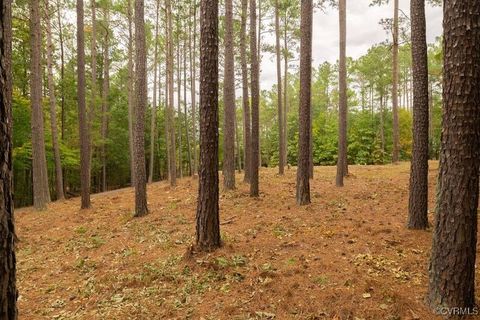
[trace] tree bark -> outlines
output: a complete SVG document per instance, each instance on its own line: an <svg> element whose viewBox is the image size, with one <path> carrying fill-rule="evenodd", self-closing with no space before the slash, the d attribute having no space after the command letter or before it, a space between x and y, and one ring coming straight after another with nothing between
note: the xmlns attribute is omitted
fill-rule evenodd
<svg viewBox="0 0 480 320"><path fill-rule="evenodd" d="M180 12L176 17L176 60L177 82L177 94L178 126L178 174L181 179L183 176L183 165L182 128L181 92L182 81L181 80L181 71L180 38L181 27L180 22Z"/></svg>
<svg viewBox="0 0 480 320"><path fill-rule="evenodd" d="M54 154L55 171L56 193L58 201L65 199L63 187L63 175L61 163L60 150L58 138L56 107L55 87L53 73L53 48L50 17L50 8L48 0L45 0L45 17L47 41L47 58L48 80L49 101L50 109L50 120L52 136L52 142Z"/></svg>
<svg viewBox="0 0 480 320"><path fill-rule="evenodd" d="M129 32L128 55L128 92L127 90L128 98L128 119L129 137L130 159L130 163L131 185L133 186L135 183L135 176L134 153L134 141L133 137L134 133L134 97L133 93L134 85L134 77L133 48L134 39L133 30L133 17L131 0L127 0L127 7L128 23Z"/></svg>
<svg viewBox="0 0 480 320"><path fill-rule="evenodd" d="M30 0L30 27L31 61L30 78L31 90L30 94L32 113L31 123L32 137L33 185L33 201L35 209L40 210L44 210L50 201L50 194L49 190L44 135L44 122L42 106L42 85L41 48L42 44L41 33L40 10L38 1Z"/></svg>
<svg viewBox="0 0 480 320"><path fill-rule="evenodd" d="M170 63L169 59L168 29L168 18L166 14L165 25L165 35L167 39L165 46L165 101L164 116L165 122L164 120L165 139L167 152L167 156L166 163L167 161L166 172L166 176L169 181L171 181L170 174L170 134L169 129L170 131L170 126L169 122L170 120L169 111L170 113L169 104L169 67ZM167 9L165 6L165 11L167 14Z"/></svg>
<svg viewBox="0 0 480 320"><path fill-rule="evenodd" d="M192 129L193 159L193 166L192 170L194 176L197 175L197 163L198 163L196 135L196 50L196 10L196 1L194 0L192 5L193 13L193 26L190 22L189 33L189 50L190 66L191 88Z"/></svg>
<svg viewBox="0 0 480 320"><path fill-rule="evenodd" d="M248 78L247 55L246 49L247 47L246 39L247 35L246 29L248 10L248 0L241 0L241 20L240 43L240 52L242 75L242 99L243 117L244 139L244 157L245 161L244 182L248 183L250 182L251 162L251 125L250 104L249 99Z"/></svg>
<svg viewBox="0 0 480 320"><path fill-rule="evenodd" d="M312 29L312 0L301 0L301 24L300 28L301 32L300 59L300 92L299 115L299 141L297 177L296 197L298 205L305 205L310 203L309 165L309 143L310 137L311 115L310 109L311 107L311 81Z"/></svg>
<svg viewBox="0 0 480 320"><path fill-rule="evenodd" d="M145 32L144 9L144 0L135 0L135 50L136 54L135 75L135 90L136 94L135 105L135 124L134 137L135 169L135 211L134 216L139 217L148 214L147 202L146 181L145 148L144 134L145 118L145 112L147 101L147 95L146 46Z"/></svg>
<svg viewBox="0 0 480 320"><path fill-rule="evenodd" d="M279 174L284 175L285 158L284 143L283 110L282 99L283 101L282 88L281 58L280 35L279 9L278 0L275 0L275 26L276 48L276 57L277 79L277 98L278 120L279 142Z"/></svg>
<svg viewBox="0 0 480 320"><path fill-rule="evenodd" d="M0 248L1 252L0 257L0 264L2 268L0 280L1 291L0 300L0 319L16 320L18 317L17 300L18 294L16 286L15 224L14 217L13 190L13 161L12 154L13 148L12 125L12 37L12 5L11 0L2 0L0 3L0 221L1 231Z"/></svg>
<svg viewBox="0 0 480 320"><path fill-rule="evenodd" d="M380 128L381 148L382 155L381 156L382 160L382 164L384 163L385 147L385 142L384 117L384 98L383 94L380 94Z"/></svg>
<svg viewBox="0 0 480 320"><path fill-rule="evenodd" d="M196 247L204 252L220 247L221 243L220 235L219 210L218 143L218 0L203 0L200 7L201 11L200 28L201 28L200 41L201 48L200 53L200 153L199 186L196 219Z"/></svg>
<svg viewBox="0 0 480 320"><path fill-rule="evenodd" d="M89 180L92 181L92 172L91 174L93 158L95 149L93 133L94 129L94 118L96 113L97 93L97 38L97 33L96 29L97 25L96 14L96 0L90 0L91 12L91 46L91 92L90 103L88 111L87 110L88 123L90 134L89 139L90 137L90 149L89 160L90 162L88 176L89 174Z"/></svg>
<svg viewBox="0 0 480 320"><path fill-rule="evenodd" d="M155 160L154 152L155 142L155 133L157 105L157 77L158 55L158 47L159 25L159 15L160 5L159 0L156 0L156 14L154 48L154 59L153 63L154 67L153 97L151 118L150 133L150 153L149 168L148 183L152 183L153 181L154 164Z"/></svg>
<svg viewBox="0 0 480 320"><path fill-rule="evenodd" d="M227 190L231 190L235 189L235 116L235 85L234 62L233 24L233 5L232 0L225 0L225 31L224 42L225 46L224 59L224 88L223 92L224 96L224 151L223 167L224 187Z"/></svg>
<svg viewBox="0 0 480 320"><path fill-rule="evenodd" d="M101 147L102 175L102 191L107 191L107 152L106 148L108 135L108 119L109 109L108 102L110 83L110 72L109 49L110 51L109 42L109 13L108 4L106 4L104 12L105 26L105 30L103 60L104 60L103 67L102 101L101 112L101 131L102 143Z"/></svg>
<svg viewBox="0 0 480 320"><path fill-rule="evenodd" d="M60 0L57 0L57 18L59 33L60 56L61 64L60 74L61 90L61 139L64 140L65 138L65 123L66 119L65 100L65 90L64 85L65 87L64 78L65 73L64 50L63 29L61 17L61 11Z"/></svg>
<svg viewBox="0 0 480 320"><path fill-rule="evenodd" d="M236 151L238 166L238 173L241 173L242 169L242 158L241 145L240 138L239 134L238 121L237 117L235 117L235 129L236 147Z"/></svg>
<svg viewBox="0 0 480 320"><path fill-rule="evenodd" d="M184 124L186 140L188 164L189 176L192 176L192 163L191 148L189 132L188 118L187 107L187 40L184 36L183 47L183 81L184 101L183 105L184 109Z"/></svg>
<svg viewBox="0 0 480 320"><path fill-rule="evenodd" d="M429 104L428 75L428 65L426 31L425 6L425 0L411 0L411 21L413 80L413 144L410 176L408 228L413 229L426 229L428 226L428 164L429 142Z"/></svg>
<svg viewBox="0 0 480 320"><path fill-rule="evenodd" d="M91 205L90 200L90 141L89 126L87 116L85 87L86 83L85 78L85 51L84 28L84 4L83 0L77 0L76 4L77 8L77 78L78 76L77 85L78 107L79 128L80 146L80 158L81 202L81 208L84 209L90 208Z"/></svg>
<svg viewBox="0 0 480 320"><path fill-rule="evenodd" d="M256 0L250 0L250 45L251 67L251 94L252 108L251 112L252 122L251 144L250 175L250 196L255 197L259 197L259 62L258 60L259 56L257 50L257 35L256 26L257 22L256 13Z"/></svg>
<svg viewBox="0 0 480 320"><path fill-rule="evenodd" d="M430 278L427 299L433 310L437 311L443 308L462 308L473 313L475 305L475 266L477 242L477 214L479 195L480 133L480 63L480 2L475 0L444 0L444 37L443 48L444 52L443 79L443 118L437 203L435 218L435 225L429 273Z"/></svg>
<svg viewBox="0 0 480 320"><path fill-rule="evenodd" d="M346 174L345 167L348 166L347 159L347 102L347 79L346 56L346 0L339 0L339 9L340 43L339 72L339 130L338 153L337 165L336 182L336 187L344 187L344 178Z"/></svg>
<svg viewBox="0 0 480 320"><path fill-rule="evenodd" d="M394 9L393 32L393 73L392 98L393 127L393 147L392 162L396 164L399 160L399 130L398 107L398 90L399 68L398 56L399 54L399 0L394 0Z"/></svg>
<svg viewBox="0 0 480 320"><path fill-rule="evenodd" d="M167 119L168 145L169 169L169 174L170 184L172 187L176 186L176 179L177 175L176 170L176 156L174 116L174 85L173 62L173 48L172 23L171 0L166 0L166 4L167 10L166 10L168 26L167 31L167 54L168 66L167 70L168 96Z"/></svg>
<svg viewBox="0 0 480 320"><path fill-rule="evenodd" d="M260 92L261 82L260 84L261 65L262 57L261 50L261 46L262 18L262 0L258 0L258 33L257 40L258 72L258 88L259 96L258 94L259 106L260 104L260 99L261 97ZM261 141L261 135L259 131L258 144L258 167L260 168L262 165Z"/></svg>

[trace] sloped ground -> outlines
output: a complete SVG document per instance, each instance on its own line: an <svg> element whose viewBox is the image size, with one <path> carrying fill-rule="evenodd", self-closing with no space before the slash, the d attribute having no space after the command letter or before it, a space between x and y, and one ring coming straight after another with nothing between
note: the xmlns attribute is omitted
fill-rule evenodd
<svg viewBox="0 0 480 320"><path fill-rule="evenodd" d="M197 181L190 178L180 179L178 188L172 189L164 182L152 184L148 187L149 216L133 219L133 189L125 189L93 196L93 210L79 211L79 198L52 204L48 211L38 213L29 208L17 210L18 258L21 319L269 319L425 319L435 319L423 303L428 281L427 273L432 231L410 231L405 228L408 197L409 164L386 166L351 166L345 189L339 189L334 186L335 167L315 167L315 177L312 183L312 205L300 208L295 205L295 169L289 169L284 177L276 176L276 169L261 169L261 197L257 200L248 197L248 185L241 183L243 176L237 175L238 190L221 194L221 229L224 247L214 253L190 255L188 248L194 241ZM430 203L433 210L437 163L432 163L430 173Z"/></svg>

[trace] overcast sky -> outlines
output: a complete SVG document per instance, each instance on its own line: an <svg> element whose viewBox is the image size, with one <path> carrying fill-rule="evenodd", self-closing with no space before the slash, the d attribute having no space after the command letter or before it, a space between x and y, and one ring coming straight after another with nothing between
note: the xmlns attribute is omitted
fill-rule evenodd
<svg viewBox="0 0 480 320"><path fill-rule="evenodd" d="M370 0L347 0L347 56L357 58L365 54L370 47L387 39L388 35L379 23L382 18L392 18L393 14L393 1L388 5L380 7L369 7ZM334 63L338 58L338 11L334 9L328 9L326 12L316 11L313 18L313 65L316 66L326 61ZM427 42L434 42L436 37L442 34L442 7L427 7ZM264 53L262 60L261 87L264 89L270 88L276 81L276 66L274 61L270 54ZM405 14L410 15L409 0L400 0L400 8ZM274 44L274 40L273 35L263 35L262 41Z"/></svg>

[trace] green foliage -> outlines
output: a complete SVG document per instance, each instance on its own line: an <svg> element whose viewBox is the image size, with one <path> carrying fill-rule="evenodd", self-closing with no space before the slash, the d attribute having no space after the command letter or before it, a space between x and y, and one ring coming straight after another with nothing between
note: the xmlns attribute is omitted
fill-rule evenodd
<svg viewBox="0 0 480 320"><path fill-rule="evenodd" d="M91 128L92 156L92 192L99 191L101 178L101 146L106 148L108 189L130 185L130 147L129 143L127 46L128 32L126 1L98 0L97 6L97 78L92 80L90 45L92 34L89 5L85 7L86 21L85 31L86 51L86 88L88 109L93 102ZM390 161L392 148L392 118L391 109L392 65L390 45L383 43L371 47L366 54L357 59L347 58L348 82L348 159L350 164L382 164ZM67 195L77 195L80 189L79 174L79 144L76 71L75 20L64 18L75 11L75 2L68 0L61 4L62 36L64 48L64 74L61 78L60 38L56 6L52 7L54 75L61 160ZM30 40L28 18L28 1L20 0L13 3L13 71L14 75L13 106L15 200L17 207L31 204L32 177L31 114L29 95L29 52ZM337 160L338 128L338 64L325 62L313 68L312 91L312 132L313 160L315 165L334 165ZM300 2L295 0L279 0L281 56L290 64L286 87L282 90L287 93L286 108L287 136L287 161L289 165L297 165L298 133L299 73L294 67L299 49ZM147 3L146 17L149 77L153 70L152 60L155 40L159 43L160 82L160 101L155 115L150 105L146 111L145 145L147 162L154 161L154 180L165 179L167 175L167 150L165 132L164 71L166 37L162 25L160 35L155 39L156 2ZM279 165L277 87L261 91L260 108L260 130L261 164L270 167ZM430 154L432 158L438 157L441 119L442 46L440 38L429 46L429 77L431 93L431 123ZM177 140L181 134L182 144L181 150L183 171L187 173L189 152L193 143L192 130L196 128L198 154L198 113L194 124L192 118L192 108L187 97L187 115L177 112L176 91L174 120ZM107 99L108 131L106 140L101 136L101 95L104 63L102 54L107 31L110 36L110 91ZM174 6L174 51L190 40L188 32L194 23L189 18L191 2L183 6ZM412 113L405 102L400 109L400 134L401 160L407 160L411 157L412 134ZM52 195L55 178L48 97L43 100L46 154ZM411 48L407 42L399 48L400 91L411 76ZM243 117L241 97L237 97L237 129L240 153L243 162ZM221 163L223 156L223 116L222 85L220 82L219 121L219 155ZM262 1L262 12L265 18L273 14L272 1ZM316 9L337 5L335 0L315 0ZM156 136L151 137L150 126L153 115L156 119ZM263 19L262 30L274 30L268 19ZM261 51L275 53L274 46L263 44ZM190 136L190 146L186 144L185 116ZM92 81L96 81L97 97L92 97ZM384 127L385 144L382 149L381 122ZM105 20L105 11L108 7L111 22ZM149 144L154 140L154 154L150 154ZM240 27L238 19L233 23L237 34ZM160 9L160 22L163 26L164 11ZM44 72L44 96L48 96ZM190 79L187 79L187 93L190 97ZM384 4L387 0L375 0L376 4ZM237 77L240 78L240 69L237 63ZM220 23L220 35L224 31ZM187 56L188 68L191 59ZM239 38L234 41L239 45Z"/></svg>

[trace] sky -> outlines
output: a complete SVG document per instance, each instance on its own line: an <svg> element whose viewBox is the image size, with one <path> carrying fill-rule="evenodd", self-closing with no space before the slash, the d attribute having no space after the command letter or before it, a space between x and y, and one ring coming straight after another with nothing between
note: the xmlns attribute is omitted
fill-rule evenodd
<svg viewBox="0 0 480 320"><path fill-rule="evenodd" d="M369 7L370 0L347 0L347 56L357 58L365 54L372 45L385 41L389 37L379 22L383 18L393 18L393 0L390 4L380 7ZM338 11L335 9L328 9L324 12L317 9L313 16L312 59L312 63L315 67L326 61L334 63L338 58L339 47L338 44L339 39L338 34ZM442 7L426 7L427 29L427 42L434 42L436 37L442 35ZM269 89L276 81L276 66L275 62L270 54L264 53L262 58L261 85L262 89ZM410 0L400 0L400 8L408 17L410 14ZM263 35L262 41L267 43L274 44L274 35Z"/></svg>

